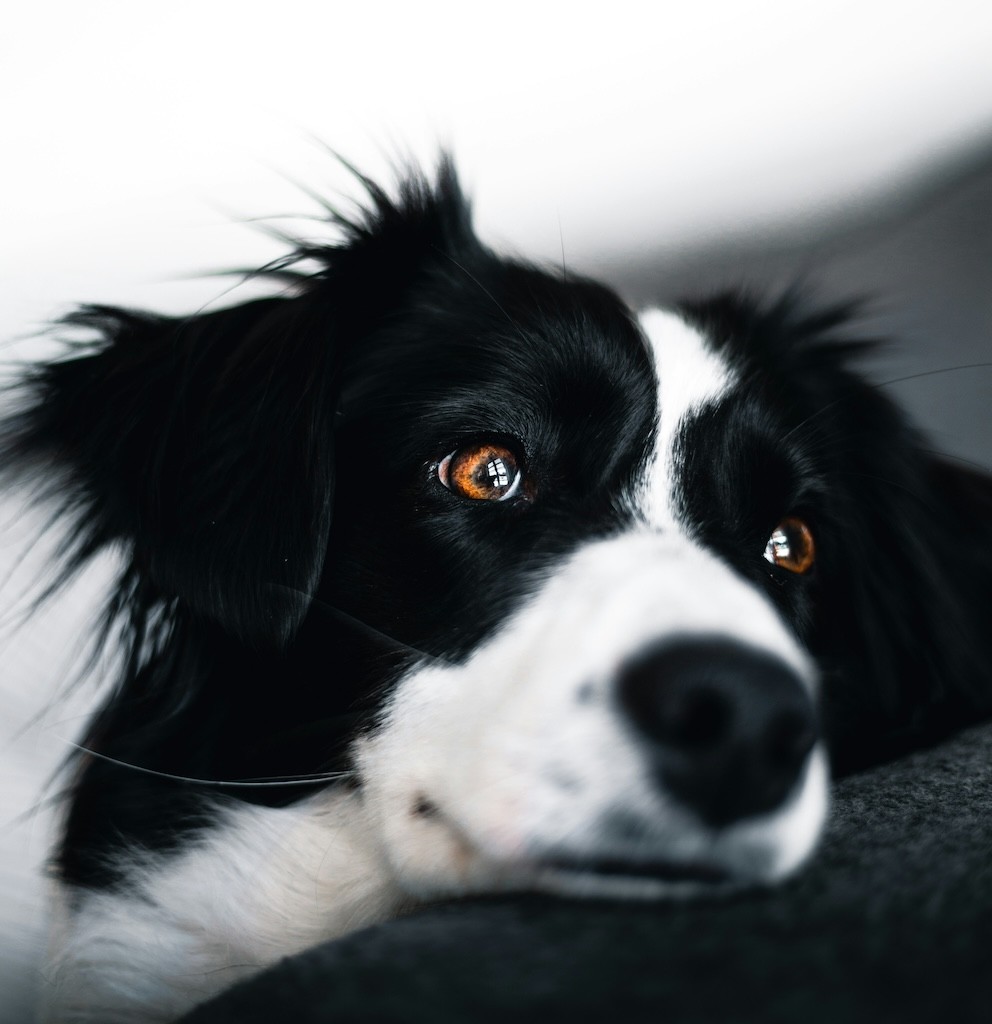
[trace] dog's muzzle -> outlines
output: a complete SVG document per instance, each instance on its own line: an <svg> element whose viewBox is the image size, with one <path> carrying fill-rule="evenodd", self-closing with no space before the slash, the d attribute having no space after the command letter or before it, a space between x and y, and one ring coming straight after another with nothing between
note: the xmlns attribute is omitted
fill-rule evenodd
<svg viewBox="0 0 992 1024"><path fill-rule="evenodd" d="M818 735L816 668L763 590L683 537L645 533L604 539L576 552L488 641L460 665L426 665L401 683L378 731L362 743L359 759L369 805L398 878L417 895L527 887L588 894L654 896L680 886L712 882L761 883L785 877L809 856L822 829L827 807L827 759Z"/></svg>

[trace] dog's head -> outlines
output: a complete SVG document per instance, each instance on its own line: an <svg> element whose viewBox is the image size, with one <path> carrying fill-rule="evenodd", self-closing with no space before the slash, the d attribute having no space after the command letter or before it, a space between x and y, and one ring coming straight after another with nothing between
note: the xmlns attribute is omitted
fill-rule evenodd
<svg viewBox="0 0 992 1024"><path fill-rule="evenodd" d="M413 174L395 200L371 184L368 215L344 224L339 245L304 246L276 270L293 278L294 260L316 260L317 269L295 276L292 293L178 320L92 306L70 318L99 338L32 376L34 401L6 427L9 461L64 469L52 490L75 520L70 566L110 543L124 547L124 572L111 604L131 643L121 682L88 741L116 759L213 779L303 774L346 759L363 794L370 825L402 883L420 893L532 886L565 891L652 893L705 882L778 879L799 864L815 844L826 808L826 740L853 763L927 723L950 723L979 706L980 588L988 578L987 485L933 463L890 403L848 369L853 347L837 340L843 312L805 315L791 298L765 309L733 297L636 318L608 288L497 256L478 241L451 167L443 164L435 185ZM102 810L122 771L98 762L81 783L90 819L128 834L126 820ZM954 562L962 535L971 547L971 571Z"/></svg>

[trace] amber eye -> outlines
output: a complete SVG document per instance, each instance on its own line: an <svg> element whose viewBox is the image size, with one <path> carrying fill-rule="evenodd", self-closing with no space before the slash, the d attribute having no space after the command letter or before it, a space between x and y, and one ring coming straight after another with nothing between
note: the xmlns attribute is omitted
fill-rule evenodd
<svg viewBox="0 0 992 1024"><path fill-rule="evenodd" d="M811 530L803 520L795 516L785 518L773 531L766 545L763 557L771 563L796 574L805 574L812 568L816 557L815 544Z"/></svg>
<svg viewBox="0 0 992 1024"><path fill-rule="evenodd" d="M436 467L437 477L446 488L462 497L474 500L499 501L512 497L520 491L523 475L515 455L508 448L495 444L474 444L459 449L445 457Z"/></svg>

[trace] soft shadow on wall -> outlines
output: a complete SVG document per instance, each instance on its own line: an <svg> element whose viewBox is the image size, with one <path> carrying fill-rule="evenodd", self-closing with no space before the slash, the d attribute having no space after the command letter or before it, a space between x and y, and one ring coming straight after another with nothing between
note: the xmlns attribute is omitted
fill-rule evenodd
<svg viewBox="0 0 992 1024"><path fill-rule="evenodd" d="M608 278L636 305L663 304L725 288L741 287L772 296L798 282L815 301L866 300L858 331L887 342L864 366L929 434L935 449L992 471L992 275L992 133L986 141L870 198L855 196L832 216L808 223L798 221L777 230L710 240L692 247L662 248L590 270Z"/></svg>

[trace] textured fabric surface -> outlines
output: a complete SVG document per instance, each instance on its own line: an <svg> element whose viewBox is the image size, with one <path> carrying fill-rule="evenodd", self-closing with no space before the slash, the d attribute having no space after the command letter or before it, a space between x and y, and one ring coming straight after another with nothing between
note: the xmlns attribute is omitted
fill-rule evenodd
<svg viewBox="0 0 992 1024"><path fill-rule="evenodd" d="M992 726L982 726L937 747L837 783L830 829L817 858L800 876L778 889L743 893L729 899L647 905L568 901L535 897L505 898L438 906L309 951L232 990L188 1017L188 1024L250 1024L283 1019L305 1022L605 1021L700 1022L915 1022L992 1020Z"/></svg>

